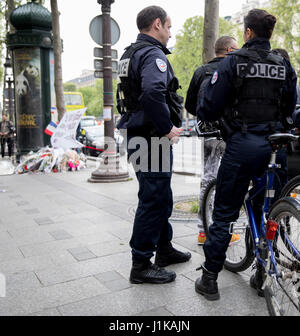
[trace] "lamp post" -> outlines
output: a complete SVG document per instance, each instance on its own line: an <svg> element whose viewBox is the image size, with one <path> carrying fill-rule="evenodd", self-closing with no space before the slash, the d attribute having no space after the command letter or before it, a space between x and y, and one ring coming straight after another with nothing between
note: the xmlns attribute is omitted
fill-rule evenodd
<svg viewBox="0 0 300 336"><path fill-rule="evenodd" d="M13 88L14 80L13 82L12 65L11 60L8 54L8 49L6 59L4 65L4 84L3 105L3 112L4 112L9 116L9 120L14 124L15 123L14 108Z"/></svg>
<svg viewBox="0 0 300 336"><path fill-rule="evenodd" d="M110 15L111 11L111 5L116 0L97 0L98 3L101 4L102 16L103 61L103 92L104 114L105 116L104 121L105 147L106 149L102 155L103 160L97 170L93 172L91 177L88 180L88 182L98 183L127 181L129 177L128 171L120 167L119 156L116 152L116 144L114 139L113 96L112 71L112 60L111 47L112 43L111 32L111 19Z"/></svg>

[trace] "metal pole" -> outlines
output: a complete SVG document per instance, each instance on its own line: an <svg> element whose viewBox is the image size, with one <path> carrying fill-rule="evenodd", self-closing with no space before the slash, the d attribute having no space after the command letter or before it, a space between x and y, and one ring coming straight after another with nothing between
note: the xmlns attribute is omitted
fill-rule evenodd
<svg viewBox="0 0 300 336"><path fill-rule="evenodd" d="M114 131L113 108L113 96L112 73L112 68L111 45L111 20L110 16L111 8L111 4L115 0L98 0L98 2L102 4L102 15L103 19L102 24L103 46L103 85L104 105L104 109L111 109L111 120L106 120L104 123L105 136L111 138L109 139L114 139Z"/></svg>
<svg viewBox="0 0 300 336"><path fill-rule="evenodd" d="M91 176L88 180L88 182L97 183L104 183L128 181L129 177L128 171L120 167L119 156L116 152L116 146L114 138L113 100L112 69L111 42L111 20L110 15L111 9L111 5L115 0L97 0L102 6L102 17L103 61L103 79L104 109L109 111L110 120L105 120L104 127L106 149L102 155L104 160L101 162L97 170L93 172Z"/></svg>

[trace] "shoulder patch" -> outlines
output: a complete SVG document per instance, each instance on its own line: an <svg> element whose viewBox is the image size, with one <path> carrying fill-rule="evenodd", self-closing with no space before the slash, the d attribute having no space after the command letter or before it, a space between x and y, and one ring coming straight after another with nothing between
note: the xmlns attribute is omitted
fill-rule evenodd
<svg viewBox="0 0 300 336"><path fill-rule="evenodd" d="M129 67L130 62L130 58L126 58L128 59L124 59L120 61L119 60L118 69L118 76L121 77L128 77Z"/></svg>
<svg viewBox="0 0 300 336"><path fill-rule="evenodd" d="M215 71L213 75L211 80L211 84L213 85L217 82L218 78L218 71Z"/></svg>
<svg viewBox="0 0 300 336"><path fill-rule="evenodd" d="M156 64L159 70L164 73L165 72L167 71L167 66L166 62L158 58L156 60Z"/></svg>

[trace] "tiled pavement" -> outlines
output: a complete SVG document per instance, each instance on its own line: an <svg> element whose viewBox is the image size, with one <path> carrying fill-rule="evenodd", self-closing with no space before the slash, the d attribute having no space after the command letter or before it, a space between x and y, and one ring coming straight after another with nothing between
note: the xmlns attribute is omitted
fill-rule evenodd
<svg viewBox="0 0 300 336"><path fill-rule="evenodd" d="M132 215L129 209L135 206L137 201L137 184L135 178L128 182L112 184L93 184L86 182L94 168L91 162L89 168L78 172L61 174L0 176L0 190L7 190L0 194L0 272L6 277L6 296L0 299L0 315L34 315L51 316L62 315L141 316L165 316L252 315L256 316L268 315L264 299L258 297L249 286L249 272L234 274L224 271L219 275L220 301L209 302L194 292L194 280L202 273L194 271L204 259L202 248L196 245L197 228L195 222L174 222L174 245L178 248L192 252L192 260L185 264L170 266L177 274L176 282L163 285L131 285L128 280L131 264L130 250L128 243L132 228ZM173 183L174 196L197 194L200 180L174 174Z"/></svg>

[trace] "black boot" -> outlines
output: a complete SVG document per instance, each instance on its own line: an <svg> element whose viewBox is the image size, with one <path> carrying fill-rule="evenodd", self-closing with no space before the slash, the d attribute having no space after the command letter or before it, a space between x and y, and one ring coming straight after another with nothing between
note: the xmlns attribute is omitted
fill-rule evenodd
<svg viewBox="0 0 300 336"><path fill-rule="evenodd" d="M256 289L258 296L263 297L264 297L264 291L262 288L263 285L265 280L265 273L264 269L262 265L258 263L256 263L256 270L255 274L251 276L250 281L250 286L255 289Z"/></svg>
<svg viewBox="0 0 300 336"><path fill-rule="evenodd" d="M146 264L144 263L138 263L134 262L132 266L131 272L130 275L130 282L134 284L148 283L157 284L161 284L168 283L174 281L176 277L176 273L172 271L168 271L155 265L150 262Z"/></svg>
<svg viewBox="0 0 300 336"><path fill-rule="evenodd" d="M157 250L155 258L155 264L159 266L160 267L165 267L169 265L174 264L186 262L191 259L191 253L189 252L183 252L176 250L172 245L170 241L166 246L160 247Z"/></svg>
<svg viewBox="0 0 300 336"><path fill-rule="evenodd" d="M201 267L203 271L203 273L202 278L198 278L195 283L195 291L200 294L203 295L208 300L212 301L220 299L220 294L219 294L217 281L218 273L214 273L209 271L202 265Z"/></svg>

